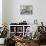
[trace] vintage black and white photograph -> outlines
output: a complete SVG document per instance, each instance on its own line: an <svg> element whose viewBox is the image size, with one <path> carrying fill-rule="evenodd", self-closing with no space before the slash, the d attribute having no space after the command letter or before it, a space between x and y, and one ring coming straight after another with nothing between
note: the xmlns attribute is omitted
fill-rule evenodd
<svg viewBox="0 0 46 46"><path fill-rule="evenodd" d="M33 11L33 9L32 5L20 5L20 14L25 15L32 15Z"/></svg>

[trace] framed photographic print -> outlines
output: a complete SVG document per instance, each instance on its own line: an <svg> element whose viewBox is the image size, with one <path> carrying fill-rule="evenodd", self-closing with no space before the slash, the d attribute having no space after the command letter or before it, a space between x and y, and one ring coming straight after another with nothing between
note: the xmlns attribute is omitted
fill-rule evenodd
<svg viewBox="0 0 46 46"><path fill-rule="evenodd" d="M25 15L32 15L33 11L33 9L32 5L20 5L20 14Z"/></svg>

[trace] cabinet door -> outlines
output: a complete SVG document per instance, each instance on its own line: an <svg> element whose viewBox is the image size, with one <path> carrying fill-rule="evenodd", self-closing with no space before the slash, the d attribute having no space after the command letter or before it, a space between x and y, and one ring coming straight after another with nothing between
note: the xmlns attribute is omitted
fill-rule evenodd
<svg viewBox="0 0 46 46"><path fill-rule="evenodd" d="M21 26L17 26L17 32L23 32L23 27Z"/></svg>
<svg viewBox="0 0 46 46"><path fill-rule="evenodd" d="M23 26L17 26L17 30L16 35L21 35L19 34L23 35Z"/></svg>
<svg viewBox="0 0 46 46"><path fill-rule="evenodd" d="M24 26L24 36L26 36L26 29L31 26Z"/></svg>
<svg viewBox="0 0 46 46"><path fill-rule="evenodd" d="M16 35L16 26L10 26L10 37Z"/></svg>

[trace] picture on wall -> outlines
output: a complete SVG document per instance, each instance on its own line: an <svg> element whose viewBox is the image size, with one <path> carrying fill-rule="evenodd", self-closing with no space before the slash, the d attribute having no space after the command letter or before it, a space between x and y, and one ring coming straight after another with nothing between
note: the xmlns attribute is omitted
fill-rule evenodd
<svg viewBox="0 0 46 46"><path fill-rule="evenodd" d="M32 5L20 5L20 14L25 15L32 15L33 11L33 9Z"/></svg>

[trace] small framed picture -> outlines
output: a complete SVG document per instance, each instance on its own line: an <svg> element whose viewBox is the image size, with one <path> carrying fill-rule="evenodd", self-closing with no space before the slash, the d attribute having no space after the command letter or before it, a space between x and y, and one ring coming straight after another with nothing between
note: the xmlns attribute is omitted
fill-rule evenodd
<svg viewBox="0 0 46 46"><path fill-rule="evenodd" d="M20 5L20 14L25 15L32 15L33 13L33 9L32 5Z"/></svg>

